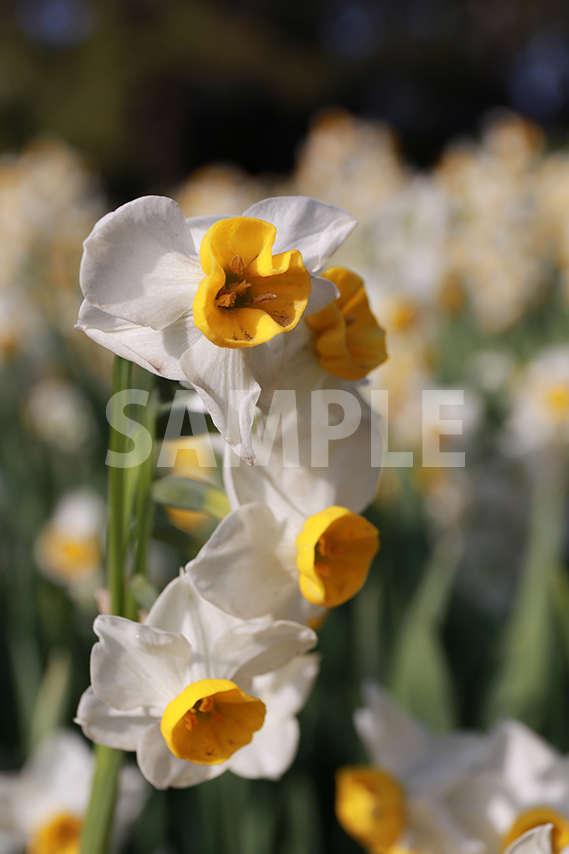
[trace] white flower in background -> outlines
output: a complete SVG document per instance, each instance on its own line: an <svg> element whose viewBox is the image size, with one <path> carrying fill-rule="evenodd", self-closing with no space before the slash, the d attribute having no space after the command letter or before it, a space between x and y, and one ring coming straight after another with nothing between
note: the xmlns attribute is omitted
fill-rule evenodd
<svg viewBox="0 0 569 854"><path fill-rule="evenodd" d="M569 764L567 756L562 756L542 739L520 722L507 720L496 725L488 736L485 750L472 774L459 785L450 799L453 813L462 826L482 840L486 854L498 854L529 830L544 825L552 825L552 851L557 854L569 846Z"/></svg>
<svg viewBox="0 0 569 854"><path fill-rule="evenodd" d="M80 837L84 815L88 804L94 767L94 759L91 751L81 736L74 732L62 730L53 733L44 740L19 773L0 774L0 851L4 854L19 854L24 849L30 854L79 854ZM149 793L149 788L136 768L126 766L121 772L113 838L113 844L117 846L142 809Z"/></svg>
<svg viewBox="0 0 569 854"><path fill-rule="evenodd" d="M354 211L356 217L365 219L396 192L405 178L404 168L401 163L395 137L390 128L383 124L365 121L342 110L334 109L324 113L314 121L301 151L293 179L294 191L309 195Z"/></svg>
<svg viewBox="0 0 569 854"><path fill-rule="evenodd" d="M333 285L317 275L357 222L341 209L303 197L271 198L249 207L241 217L198 217L186 221L176 201L151 195L128 203L101 219L85 242L80 278L84 299L77 326L103 346L156 374L191 385L198 391L221 434L237 452L251 463L250 433L257 402L270 397L277 381L279 360L272 358L268 341L295 327L306 308L309 313L320 310L338 295ZM229 419L230 391L240 392L237 417Z"/></svg>
<svg viewBox="0 0 569 854"><path fill-rule="evenodd" d="M311 629L289 622L264 619L246 622L229 616L201 598L184 574L167 586L156 602L143 625L119 617L99 616L93 627L99 638L92 651L91 668L92 687L85 692L78 707L77 721L91 740L119 749L136 750L138 764L144 776L157 788L187 787L217 776L229 769L247 777L268 776L275 779L287 770L296 749L298 730L289 722L303 702L316 673L315 658L299 656L317 642Z"/></svg>
<svg viewBox="0 0 569 854"><path fill-rule="evenodd" d="M569 442L569 346L563 345L541 351L526 367L518 378L517 389L513 396L510 416L502 444L505 451L516 454L558 446Z"/></svg>
<svg viewBox="0 0 569 854"><path fill-rule="evenodd" d="M62 451L73 453L84 450L93 438L96 430L94 411L89 401L78 386L60 377L49 377L32 386L24 405L24 420L29 428L42 439Z"/></svg>
<svg viewBox="0 0 569 854"><path fill-rule="evenodd" d="M477 763L485 747L484 737L474 733L460 732L443 735L435 734L413 719L378 685L369 682L364 688L365 708L357 710L354 718L356 729L363 742L373 767L349 767L340 769L337 775L336 813L343 828L373 854L485 854L485 848L474 833L466 831L456 820L449 806L449 800L455 788Z"/></svg>
<svg viewBox="0 0 569 854"><path fill-rule="evenodd" d="M91 489L81 488L66 493L57 504L52 517L42 528L35 542L34 553L39 569L51 580L58 584L67 585L75 585L94 580L98 582L103 559L103 542L105 526L106 506L102 498Z"/></svg>

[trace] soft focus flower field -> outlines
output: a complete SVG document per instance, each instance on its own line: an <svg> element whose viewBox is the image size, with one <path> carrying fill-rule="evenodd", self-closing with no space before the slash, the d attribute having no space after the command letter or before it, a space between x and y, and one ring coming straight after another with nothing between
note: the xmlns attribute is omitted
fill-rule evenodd
<svg viewBox="0 0 569 854"><path fill-rule="evenodd" d="M337 462L335 493L322 498L309 482L304 505L289 491L291 531L274 537L283 503L269 483L262 504L253 505L255 469L236 469L228 501L218 467L197 467L200 437L188 437L169 474L202 482L201 503L190 510L160 500L153 517L147 577L131 590L137 607L150 614L148 631L186 632L163 622L155 597L171 582L169 597L190 596L178 572L189 560L194 584L234 631L239 620L299 620L318 630L318 653L288 662L303 701L321 663L315 687L298 715L301 743L292 767L279 782L250 779L255 759L228 759L229 771L194 788L161 790L176 778L144 773L157 788L146 787L130 760L123 772L114 844L133 854L266 854L330 854L362 850L335 817L335 776L355 806L337 814L345 829L370 852L497 854L533 824L507 836L524 809L553 808L560 836L551 850L545 833L531 838L526 852L560 852L569 842L569 725L569 597L567 508L569 435L569 151L551 150L540 128L512 114L491 115L479 138L453 143L430 172L417 172L403 162L390 129L332 111L315 121L289 179L254 177L228 165L206 167L170 191L185 217L255 216L268 196L308 196L346 210L360 222L330 262L353 269L364 279L372 311L385 331L388 359L367 378L347 376L333 387L357 387L370 422L378 407L387 454L377 494L364 516L379 529L381 544L364 587L356 596L325 615L329 600L278 592L262 589L263 566L274 564L290 588L288 550L308 518L337 503L359 514L371 498L376 484L351 482L350 455L357 456L358 433ZM94 618L108 611L103 571L106 531L107 403L111 393L112 354L97 344L101 311L89 304L79 320L93 340L74 327L82 301L78 281L83 241L109 206L98 181L76 153L56 140L40 140L21 153L0 160L0 610L0 853L71 854L64 827L49 825L48 795L62 787L57 807L81 818L87 804L90 745L72 722L82 693L88 688ZM421 419L423 390L462 391L464 396L442 409L443 419L462 419L462 435L442 436L441 450L465 454L465 467L423 466L422 449L437 426ZM350 826L365 793L382 784L389 788L395 831L385 836ZM285 699L281 683L250 667L275 727L291 730L302 701ZM253 558L235 559L231 537L248 526L262 533ZM173 384L157 379L157 435L164 437ZM315 260L309 271L313 296L336 279ZM114 632L113 617L103 615L96 621L100 652ZM143 726L155 726L169 700L158 693L142 705L156 707ZM228 573L233 613L214 584L217 567ZM350 777L349 768L366 764L383 769L385 779ZM83 781L75 787L52 782L59 756L74 767L61 772L66 784L77 774ZM242 426L231 442L245 456L252 450ZM148 374L135 365L132 388L149 389ZM315 357L305 387L326 381ZM212 422L232 439L217 400ZM179 380L198 381L190 358ZM261 366L251 368L250 396L254 398ZM272 479L286 485L287 470L271 468ZM330 253L351 229L341 223ZM100 701L87 693L77 714ZM295 656L311 643L295 635ZM287 389L297 387L293 360ZM258 596L236 596L241 584ZM215 678L232 680L238 667ZM204 334L203 354L214 347Z"/></svg>

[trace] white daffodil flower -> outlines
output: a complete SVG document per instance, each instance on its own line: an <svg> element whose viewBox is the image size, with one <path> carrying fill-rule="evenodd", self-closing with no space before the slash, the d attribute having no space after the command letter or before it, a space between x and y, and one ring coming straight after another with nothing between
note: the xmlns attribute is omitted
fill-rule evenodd
<svg viewBox="0 0 569 854"><path fill-rule="evenodd" d="M45 739L20 772L0 775L0 854L19 854L23 850L37 854L51 854L56 851L65 854L78 854L83 819L88 805L95 760L90 749L78 733L61 730L53 733ZM116 846L139 814L149 793L149 788L136 768L126 767L121 771L113 841Z"/></svg>
<svg viewBox="0 0 569 854"><path fill-rule="evenodd" d="M175 200L151 195L126 204L101 219L85 242L79 281L85 298L76 325L97 342L152 372L196 388L221 433L240 456L252 463L250 436L256 403L270 398L277 379L280 360L273 354L267 342L295 327L302 315L317 312L338 296L333 283L317 275L357 222L343 210L305 197L271 198L249 207L241 217L199 217L186 220ZM230 417L230 391L238 394L236 417Z"/></svg>
<svg viewBox="0 0 569 854"><path fill-rule="evenodd" d="M446 735L434 734L403 711L388 693L374 683L364 685L365 708L356 711L354 721L373 766L341 768L337 774L336 812L342 827L372 854L486 854L486 848L476 833L469 833L456 819L449 805L449 800L460 781L472 771L485 749L485 736L463 731Z"/></svg>
<svg viewBox="0 0 569 854"><path fill-rule="evenodd" d="M187 576L183 575L169 584L155 603L143 625L119 617L99 616L93 627L100 640L93 648L91 663L91 687L82 695L76 719L90 739L109 746L136 752L141 772L156 788L187 787L217 776L229 769L245 776L279 776L285 771L296 748L297 730L289 721L304 700L315 673L314 658L296 659L317 641L311 629L289 622L264 619L246 622L227 615L200 597ZM265 725L270 736L261 734Z"/></svg>
<svg viewBox="0 0 569 854"><path fill-rule="evenodd" d="M562 756L542 739L520 722L507 720L496 725L488 736L486 748L474 771L454 792L451 802L453 813L462 826L475 833L484 843L487 854L497 854L528 831L542 825L552 825L553 851L557 853L569 846L569 761L567 756Z"/></svg>
<svg viewBox="0 0 569 854"><path fill-rule="evenodd" d="M283 413L280 435L275 441L268 459L263 459L263 437L254 433L251 442L258 464L245 467L229 454L223 477L233 511L223 520L195 559L185 567L202 595L227 612L248 619L266 614L309 623L319 618L325 609L347 602L362 587L379 544L377 529L359 514L372 502L377 488L381 458L381 444L377 418L357 393L354 382L363 378L370 367L386 357L384 334L369 310L362 280L348 271L336 268L324 272L339 288L340 298L299 325L283 339L285 367L279 381L280 391L294 393L294 405ZM353 419L353 424L341 440L328 442L328 436L342 428L340 421ZM339 419L328 407L339 400L347 406ZM314 460L314 451L321 451L326 442L326 459ZM287 459L292 437L295 460ZM264 433L269 433L267 418Z"/></svg>
<svg viewBox="0 0 569 854"><path fill-rule="evenodd" d="M354 461L354 478L346 470L340 475L337 457L330 467L314 468L307 466L286 467L276 445L269 465L225 469L226 488L233 510L223 519L199 553L186 567L186 572L204 597L229 614L247 620L269 615L274 619L289 619L315 626L328 608L337 606L354 596L363 585L372 561L379 547L378 531L375 526L359 514L373 497L378 476L377 469L372 471L371 484L363 478L358 482L357 457ZM306 451L300 434L301 455Z"/></svg>

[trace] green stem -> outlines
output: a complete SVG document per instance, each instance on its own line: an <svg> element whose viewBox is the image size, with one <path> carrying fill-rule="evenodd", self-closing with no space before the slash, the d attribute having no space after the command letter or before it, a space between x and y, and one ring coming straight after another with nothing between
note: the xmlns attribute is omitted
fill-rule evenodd
<svg viewBox="0 0 569 854"><path fill-rule="evenodd" d="M118 779L124 756L123 751L113 749L106 746L96 745L96 765L92 783L90 799L85 819L81 845L81 854L106 854L112 824L118 785ZM124 568L128 543L130 520L125 503L125 469L109 466L108 485L107 567L107 584L110 594L110 610L113 615L121 616L124 612ZM113 368L113 396L131 386L132 364L116 355ZM128 438L111 427L109 435L109 450L124 454ZM122 407L118 400L113 400L111 419L116 424Z"/></svg>
<svg viewBox="0 0 569 854"><path fill-rule="evenodd" d="M139 467L136 501L136 544L134 561L133 576L146 576L148 546L153 526L155 505L151 495L151 489L154 472L154 456L152 453ZM152 391L141 422L154 439L159 403L158 395ZM132 590L128 589L126 599L125 614L129 619L136 620L138 616L138 604Z"/></svg>
<svg viewBox="0 0 569 854"><path fill-rule="evenodd" d="M111 600L110 612L114 615L122 615L124 594L124 564L128 539L129 520L125 518L124 481L125 469L109 465L108 480L108 517L107 540L107 583ZM132 363L116 355L113 367L113 395L130 387L132 372ZM124 454L127 438L124 434L116 432L111 426L109 436L109 450ZM114 423L120 414L121 403L115 399L111 413Z"/></svg>
<svg viewBox="0 0 569 854"><path fill-rule="evenodd" d="M118 787L118 779L124 756L124 752L98 744L95 749L96 759L96 765L92 785L90 801L83 828L81 847L81 854L100 854L107 852Z"/></svg>

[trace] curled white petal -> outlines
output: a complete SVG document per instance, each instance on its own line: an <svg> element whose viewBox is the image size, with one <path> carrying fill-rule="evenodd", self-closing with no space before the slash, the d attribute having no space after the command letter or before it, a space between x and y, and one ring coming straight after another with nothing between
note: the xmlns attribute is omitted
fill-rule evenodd
<svg viewBox="0 0 569 854"><path fill-rule="evenodd" d="M142 326L161 329L169 325L191 309L193 298L203 275L191 235L179 206L171 199L158 196L147 196L125 204L101 219L85 241L80 273L80 282L83 293L89 303L109 313Z"/></svg>

